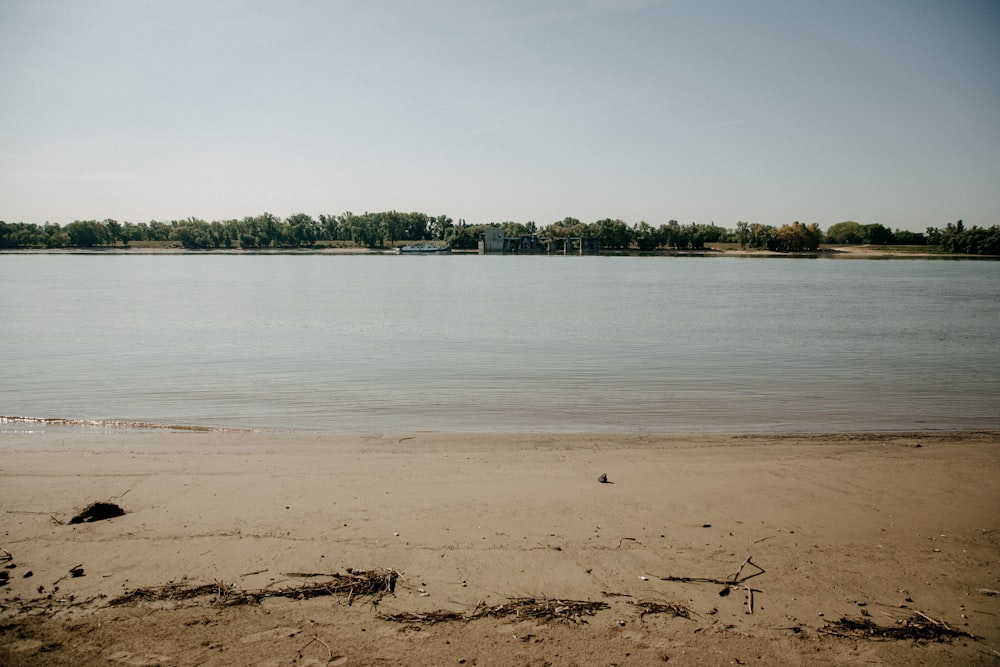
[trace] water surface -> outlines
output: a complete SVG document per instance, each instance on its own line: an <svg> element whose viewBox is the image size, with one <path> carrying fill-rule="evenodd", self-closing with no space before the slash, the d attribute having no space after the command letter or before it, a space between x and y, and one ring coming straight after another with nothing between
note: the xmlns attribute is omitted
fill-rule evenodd
<svg viewBox="0 0 1000 667"><path fill-rule="evenodd" d="M432 430L451 431L747 432L1000 428L1000 263L987 261L701 258L457 256L185 255L0 255L0 284L4 300L0 337L0 414L92 420L119 420L222 427L343 432Z"/></svg>

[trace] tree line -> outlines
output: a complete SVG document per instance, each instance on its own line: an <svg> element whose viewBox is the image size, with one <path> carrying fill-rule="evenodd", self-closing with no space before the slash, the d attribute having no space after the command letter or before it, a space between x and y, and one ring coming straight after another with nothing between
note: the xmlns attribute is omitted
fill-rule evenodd
<svg viewBox="0 0 1000 667"><path fill-rule="evenodd" d="M946 252L974 254L1000 254L1000 226L966 228L961 220L920 233L849 221L834 224L824 233L816 223L805 224L798 222L777 226L739 221L731 230L714 224L681 224L675 219L655 227L643 221L633 226L619 219L608 218L589 223L570 217L539 228L534 222L522 223L512 222L471 224L442 215L434 216L419 212L388 211L359 214L320 215L316 218L300 212L283 219L268 213L236 219L211 222L195 218L165 222L134 223L111 220L78 220L66 225L0 222L0 249L126 247L133 244L177 246L190 249L274 249L307 248L333 244L370 248L390 248L410 242L439 241L458 249L476 249L481 232L488 227L501 227L509 235L537 235L550 238L580 237L597 239L601 250L652 251L660 249L701 250L708 244L738 244L741 249L787 252L816 251L822 243L838 245L934 245Z"/></svg>

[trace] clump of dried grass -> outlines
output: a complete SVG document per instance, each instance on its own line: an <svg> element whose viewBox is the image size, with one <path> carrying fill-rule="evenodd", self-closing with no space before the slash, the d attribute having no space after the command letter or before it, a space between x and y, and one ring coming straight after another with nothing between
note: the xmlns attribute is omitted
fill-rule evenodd
<svg viewBox="0 0 1000 667"><path fill-rule="evenodd" d="M954 629L942 620L936 620L919 611L907 618L898 620L895 625L885 626L879 625L869 618L853 619L843 617L837 621L828 623L818 630L826 634L854 639L930 641L947 642L957 638L966 638L979 639L974 635L965 631Z"/></svg>
<svg viewBox="0 0 1000 667"><path fill-rule="evenodd" d="M402 613L379 616L384 620L397 622L430 624L459 621L467 622L484 618L501 618L512 616L524 619L530 618L535 620L574 623L586 622L583 616L593 616L597 611L609 608L608 604L603 602L527 597L513 597L498 605L488 605L484 602L480 603L467 615L456 612L441 610L423 613Z"/></svg>
<svg viewBox="0 0 1000 667"><path fill-rule="evenodd" d="M289 574L301 578L324 577L324 581L272 589L240 590L233 583L217 582L199 585L184 583L171 583L163 586L134 589L110 601L109 605L118 606L157 601L181 601L209 597L209 603L218 606L231 606L257 604L268 598L279 598L306 599L324 596L336 596L347 597L349 606L357 599L366 599L375 604L386 594L393 594L399 573L390 569L348 570L347 574Z"/></svg>
<svg viewBox="0 0 1000 667"><path fill-rule="evenodd" d="M585 622L583 616L593 616L597 611L610 608L607 603L598 601L588 601L527 597L507 598L505 603L493 606L489 606L484 603L479 603L470 616L470 620L488 617L497 618L511 616L549 621L570 622L574 623Z"/></svg>
<svg viewBox="0 0 1000 667"><path fill-rule="evenodd" d="M673 603L667 603L650 600L642 600L638 601L629 601L629 604L640 609L640 619L651 614L669 614L675 617L679 617L687 619L691 619L692 610L684 605Z"/></svg>

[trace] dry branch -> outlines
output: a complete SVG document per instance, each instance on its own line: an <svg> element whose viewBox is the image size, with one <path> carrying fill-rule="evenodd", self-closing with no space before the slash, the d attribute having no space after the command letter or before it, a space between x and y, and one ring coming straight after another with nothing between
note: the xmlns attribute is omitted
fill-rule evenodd
<svg viewBox="0 0 1000 667"><path fill-rule="evenodd" d="M468 620L462 613L443 610L437 610L424 613L416 613L404 612L393 614L380 614L379 617L384 620L402 623L416 623L430 625L443 622L467 621Z"/></svg>
<svg viewBox="0 0 1000 667"><path fill-rule="evenodd" d="M764 569L752 562L752 556L748 556L733 576L725 579L715 578L689 577L680 577L676 576L658 577L661 581L668 581L688 583L709 583L726 587L719 594L723 596L728 595L730 587L736 587L741 585L746 586L745 582L753 578L765 573ZM748 565L756 569L757 571L747 575L743 575L743 571Z"/></svg>

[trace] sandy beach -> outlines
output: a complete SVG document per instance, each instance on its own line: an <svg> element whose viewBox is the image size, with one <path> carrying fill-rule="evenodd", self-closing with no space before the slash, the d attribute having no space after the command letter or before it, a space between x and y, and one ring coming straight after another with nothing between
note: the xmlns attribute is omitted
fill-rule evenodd
<svg viewBox="0 0 1000 667"><path fill-rule="evenodd" d="M922 665L1000 665L1000 433L942 433L799 435L511 435L411 433L344 435L124 430L105 433L0 434L0 662L9 665ZM115 503L125 515L72 525L70 519L95 501ZM363 588L370 581L386 581L383 590Z"/></svg>

